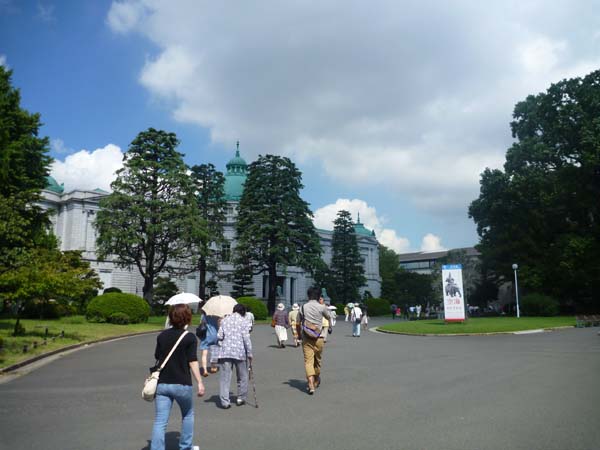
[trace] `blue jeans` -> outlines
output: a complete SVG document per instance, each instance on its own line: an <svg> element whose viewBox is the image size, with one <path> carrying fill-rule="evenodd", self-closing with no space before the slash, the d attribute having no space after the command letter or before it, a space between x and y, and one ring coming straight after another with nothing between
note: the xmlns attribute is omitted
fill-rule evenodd
<svg viewBox="0 0 600 450"><path fill-rule="evenodd" d="M152 433L151 450L165 450L165 433L173 402L175 400L181 409L182 421L182 426L180 438L180 450L192 450L194 422L194 415L192 386L176 384L165 384L159 383L155 400L155 419Z"/></svg>
<svg viewBox="0 0 600 450"><path fill-rule="evenodd" d="M361 326L361 325L362 324L353 322L352 325L352 330L353 336L360 336Z"/></svg>

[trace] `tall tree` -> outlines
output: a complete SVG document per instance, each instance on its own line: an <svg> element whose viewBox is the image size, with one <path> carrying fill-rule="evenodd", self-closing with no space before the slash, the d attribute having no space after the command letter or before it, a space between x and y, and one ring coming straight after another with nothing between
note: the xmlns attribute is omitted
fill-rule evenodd
<svg viewBox="0 0 600 450"><path fill-rule="evenodd" d="M252 266L252 262L248 255L242 254L235 250L234 263L234 271L232 275L233 290L231 291L231 295L236 298L246 296L254 296L253 279L254 272Z"/></svg>
<svg viewBox="0 0 600 450"><path fill-rule="evenodd" d="M201 218L205 221L207 233L199 241L194 243L195 250L194 265L199 271L199 297L206 300L206 275L207 271L214 273L218 270L218 257L219 253L214 251L211 247L220 248L224 238L223 231L226 218L225 213L226 203L224 189L225 178L221 172L217 171L212 164L194 165L191 169L191 178L194 185L197 209Z"/></svg>
<svg viewBox="0 0 600 450"><path fill-rule="evenodd" d="M381 244L380 243L379 254L379 272L382 280L381 289L381 297L388 300L393 301L391 302L397 301L399 290L396 281L396 273L400 270L399 257L393 250L388 248Z"/></svg>
<svg viewBox="0 0 600 450"><path fill-rule="evenodd" d="M0 273L17 268L29 260L28 251L38 247L52 248L55 244L54 240L47 235L48 216L36 204L40 199L41 190L46 186L46 177L49 173L49 166L52 160L47 154L49 142L47 137L40 138L38 134L41 123L39 114L32 114L20 107L20 91L12 87L11 82L12 72L0 65Z"/></svg>
<svg viewBox="0 0 600 450"><path fill-rule="evenodd" d="M207 233L204 221L198 217L192 186L182 154L176 150L178 142L175 134L149 128L134 139L124 157L124 167L117 172L117 178L111 185L113 192L100 201L100 207L95 224L98 232L97 244L98 256L102 259L114 256L114 262L121 267L136 267L144 279L143 296L151 305L155 279L162 271L179 273L188 263L192 242L198 242Z"/></svg>
<svg viewBox="0 0 600 450"><path fill-rule="evenodd" d="M512 263L519 263L520 288L553 296L565 303L576 303L580 309L600 310L600 302L594 292L600 291L600 167L600 71L595 71L583 78L564 80L551 86L546 92L530 96L515 106L511 128L516 141L507 152L504 171L487 169L482 174L479 198L472 202L469 209L469 216L475 220L480 238L479 247L485 266L495 271L497 282L512 279Z"/></svg>
<svg viewBox="0 0 600 450"><path fill-rule="evenodd" d="M268 308L270 312L274 311L277 292L277 270L288 266L298 266L311 271L320 257L321 249L319 239L311 218L313 216L308 204L300 196L300 191L303 187L301 180L301 173L289 158L271 155L261 156L249 166L248 174L239 206L238 219L236 225L239 251L248 255L252 262L254 273L267 273L269 280Z"/></svg>
<svg viewBox="0 0 600 450"><path fill-rule="evenodd" d="M353 222L350 213L344 210L340 210L334 222L334 227L332 241L332 258L330 266L331 272L331 290L330 294L333 300L338 303L344 303L360 301L360 296L359 289L366 284L366 279L364 275L364 270L363 261L358 244Z"/></svg>

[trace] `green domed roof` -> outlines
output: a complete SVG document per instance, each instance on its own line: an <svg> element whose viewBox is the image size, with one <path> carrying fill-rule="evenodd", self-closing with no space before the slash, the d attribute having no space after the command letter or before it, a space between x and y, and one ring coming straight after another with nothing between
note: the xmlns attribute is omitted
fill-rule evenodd
<svg viewBox="0 0 600 450"><path fill-rule="evenodd" d="M226 200L239 201L242 195L247 175L247 165L244 159L240 157L239 150L239 141L237 144L236 156L227 163L227 172L225 176L225 181L224 188Z"/></svg>
<svg viewBox="0 0 600 450"><path fill-rule="evenodd" d="M64 183L63 183L59 185L55 179L51 176L47 176L46 179L47 185L45 189L56 193L61 194L64 192Z"/></svg>
<svg viewBox="0 0 600 450"><path fill-rule="evenodd" d="M354 225L354 229L356 234L359 235L372 237L376 235L375 234L374 231L372 231L366 228L360 221L360 216L358 213L358 218L356 223Z"/></svg>

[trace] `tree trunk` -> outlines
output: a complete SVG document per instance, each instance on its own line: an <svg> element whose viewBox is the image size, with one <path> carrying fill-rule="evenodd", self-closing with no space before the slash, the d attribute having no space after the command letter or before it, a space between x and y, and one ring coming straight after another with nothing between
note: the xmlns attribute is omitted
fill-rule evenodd
<svg viewBox="0 0 600 450"><path fill-rule="evenodd" d="M269 276L269 289L268 300L267 305L269 313L272 315L275 310L277 287L277 272L276 263L270 265L268 270Z"/></svg>
<svg viewBox="0 0 600 450"><path fill-rule="evenodd" d="M144 279L143 294L143 298L147 301L149 305L152 305L153 295L153 281L154 283L153 277L147 276Z"/></svg>
<svg viewBox="0 0 600 450"><path fill-rule="evenodd" d="M199 260L199 291L198 295L202 300L206 300L206 296L205 298L206 292L206 258L202 257Z"/></svg>

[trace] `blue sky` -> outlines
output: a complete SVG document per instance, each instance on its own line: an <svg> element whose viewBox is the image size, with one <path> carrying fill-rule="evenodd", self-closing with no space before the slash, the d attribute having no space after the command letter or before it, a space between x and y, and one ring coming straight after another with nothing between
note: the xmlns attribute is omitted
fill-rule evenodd
<svg viewBox="0 0 600 450"><path fill-rule="evenodd" d="M240 139L242 156L249 162L259 154L274 153L291 157L304 174L304 197L312 206L318 228L328 228L340 207L361 214L362 221L377 232L380 242L401 252L471 246L477 242L474 224L467 217L468 204L477 196L479 175L485 167L501 167L511 139L509 127L513 104L565 77L582 76L600 67L599 4L595 1L554 1L550 10L545 2L528 0L495 3L463 1L290 2L269 1L217 3L197 0L47 1L0 0L0 62L14 71L13 84L21 89L23 107L42 114L42 133L52 140L53 175L68 188L108 187L123 152L137 133L151 126L177 133L188 165L211 162L223 171Z"/></svg>

